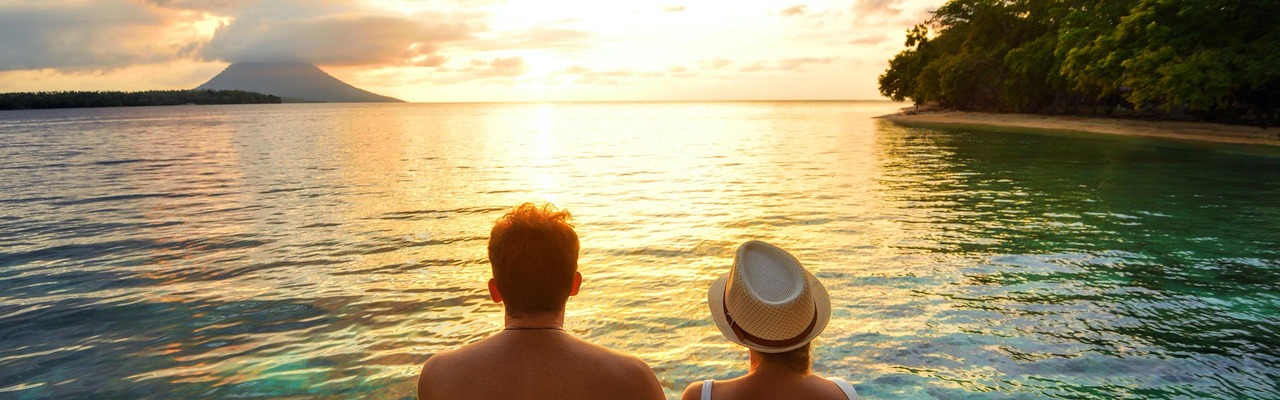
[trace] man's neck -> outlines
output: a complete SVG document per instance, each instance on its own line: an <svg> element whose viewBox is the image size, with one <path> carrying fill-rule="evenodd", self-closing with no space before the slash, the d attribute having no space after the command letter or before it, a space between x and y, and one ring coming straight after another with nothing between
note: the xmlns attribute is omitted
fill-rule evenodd
<svg viewBox="0 0 1280 400"><path fill-rule="evenodd" d="M559 312L539 313L522 313L518 314L506 313L504 319L505 325L505 329L509 330L528 329L563 329L564 321L564 311Z"/></svg>

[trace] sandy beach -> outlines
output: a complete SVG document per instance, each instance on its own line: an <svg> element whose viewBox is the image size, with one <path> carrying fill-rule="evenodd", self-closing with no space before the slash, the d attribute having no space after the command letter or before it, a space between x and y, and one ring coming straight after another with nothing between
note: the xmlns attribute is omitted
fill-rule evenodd
<svg viewBox="0 0 1280 400"><path fill-rule="evenodd" d="M1280 128L1261 129L1256 127L1193 122L1150 121L1071 116L1052 116L1025 114L1001 114L949 111L903 113L886 115L879 117L905 126L939 128L971 128L998 131L1014 129L1021 131L1062 132L1077 132L1142 137L1162 138L1206 142L1280 147Z"/></svg>

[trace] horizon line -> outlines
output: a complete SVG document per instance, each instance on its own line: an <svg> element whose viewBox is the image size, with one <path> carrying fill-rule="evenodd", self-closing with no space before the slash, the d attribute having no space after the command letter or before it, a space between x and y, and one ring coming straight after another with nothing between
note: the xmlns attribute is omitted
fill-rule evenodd
<svg viewBox="0 0 1280 400"><path fill-rule="evenodd" d="M903 103L907 102L896 102L887 98L878 99L709 99L687 100L567 100L508 100L482 101L402 101L406 104L483 104L490 103L494 104L507 103L515 104L564 103L694 103L717 102L880 102ZM361 104L350 102L346 103L338 102L327 103L323 102L315 103L285 103L289 104ZM383 103L368 103L372 104L385 104Z"/></svg>

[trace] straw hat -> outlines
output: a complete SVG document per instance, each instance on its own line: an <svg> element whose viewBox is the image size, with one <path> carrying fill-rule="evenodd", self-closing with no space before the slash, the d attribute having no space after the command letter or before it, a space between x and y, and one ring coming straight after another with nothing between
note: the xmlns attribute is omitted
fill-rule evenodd
<svg viewBox="0 0 1280 400"><path fill-rule="evenodd" d="M713 320L723 335L731 341L755 350L767 353L781 353L804 346L821 333L829 322L831 309L829 296L822 284L800 264L796 258L784 250L760 241L748 241L739 247L731 270L716 280L708 290L708 304Z"/></svg>

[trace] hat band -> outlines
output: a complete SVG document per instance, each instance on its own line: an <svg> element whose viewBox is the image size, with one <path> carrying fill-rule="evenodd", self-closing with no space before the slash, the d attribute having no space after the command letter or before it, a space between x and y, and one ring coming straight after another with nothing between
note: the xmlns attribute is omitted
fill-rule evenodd
<svg viewBox="0 0 1280 400"><path fill-rule="evenodd" d="M727 304L722 297L722 303L726 320L739 340L746 340L756 344L771 347L783 348L798 344L806 339L816 326L817 320L816 304L813 318L807 327L797 335L791 338L780 340L772 340L758 337L747 332L734 320L730 314Z"/></svg>

